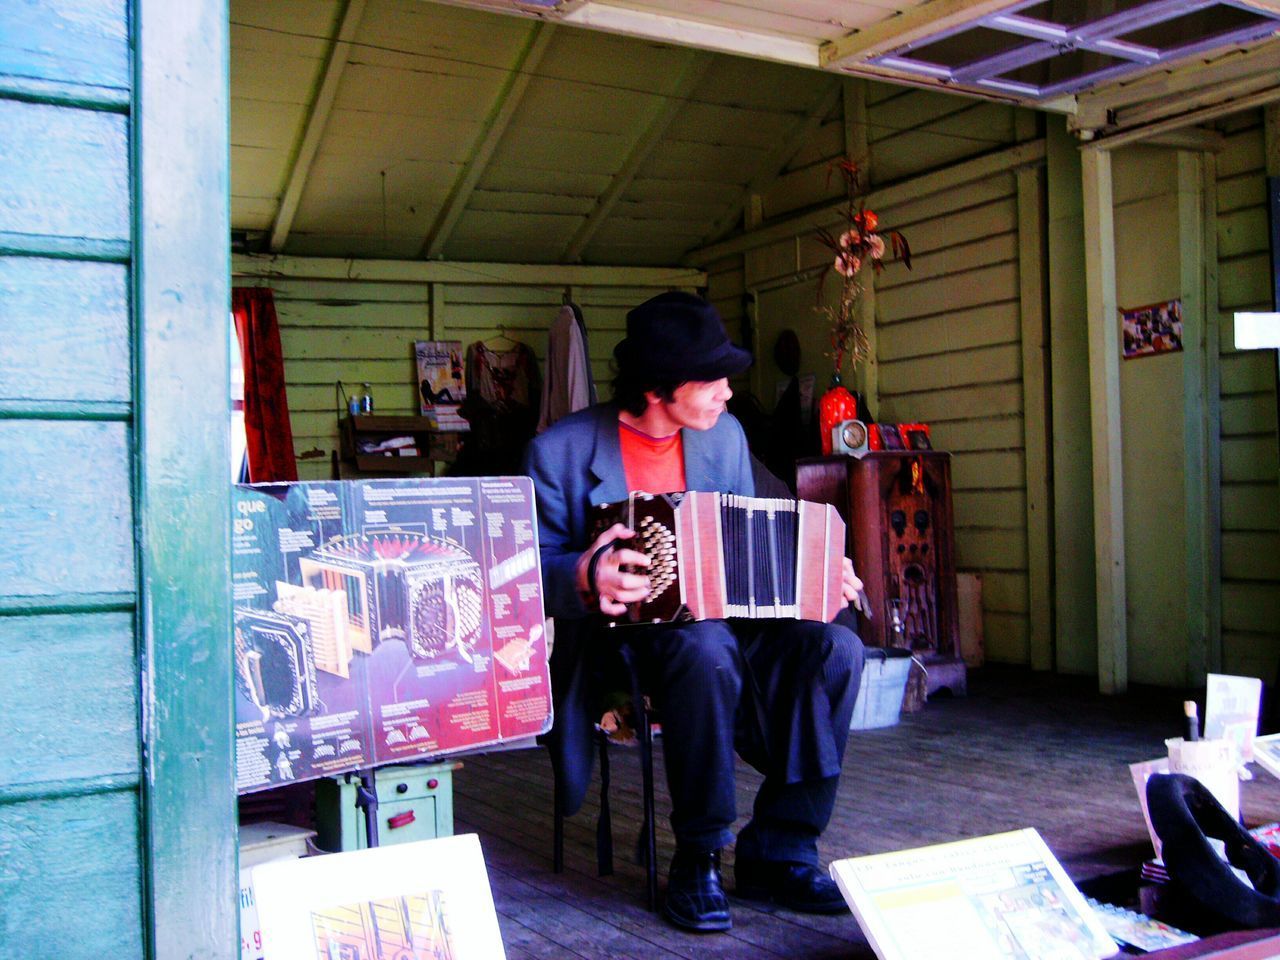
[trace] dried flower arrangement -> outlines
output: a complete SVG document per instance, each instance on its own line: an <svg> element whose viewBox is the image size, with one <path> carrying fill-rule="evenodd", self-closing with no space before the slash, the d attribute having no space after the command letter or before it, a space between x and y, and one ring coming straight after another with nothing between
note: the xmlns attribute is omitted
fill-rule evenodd
<svg viewBox="0 0 1280 960"><path fill-rule="evenodd" d="M882 270L886 252L891 252L891 258L900 259L909 270L911 266L911 251L906 238L896 230L878 232L879 219L876 213L867 209L860 195L860 171L857 163L846 157L832 163L831 170L843 179L845 190L845 204L842 214L844 229L836 234L824 228L817 231L818 240L833 252L834 260L819 275L818 296L821 301L827 277L833 269L840 278L839 298L835 305L820 305L817 309L829 320L831 352L827 354L834 361L834 373L839 377L847 357L854 366L868 358L869 344L858 317L863 291L858 274L868 262L877 274ZM890 238L887 251L885 237Z"/></svg>

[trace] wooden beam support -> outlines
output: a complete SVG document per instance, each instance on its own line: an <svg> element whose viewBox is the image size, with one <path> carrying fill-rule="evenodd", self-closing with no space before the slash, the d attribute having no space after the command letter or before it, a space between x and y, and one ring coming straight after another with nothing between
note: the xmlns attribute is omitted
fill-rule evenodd
<svg viewBox="0 0 1280 960"><path fill-rule="evenodd" d="M363 260L237 254L232 256L232 276L249 278L362 281L452 284L510 284L594 286L632 286L668 288L705 287L707 280L705 271L686 267L645 267L583 266L544 264L513 264L474 262Z"/></svg>
<svg viewBox="0 0 1280 960"><path fill-rule="evenodd" d="M819 49L816 41L754 31L669 14L604 3L588 2L577 6L560 18L564 23L672 44L808 67L819 66Z"/></svg>
<svg viewBox="0 0 1280 960"><path fill-rule="evenodd" d="M1206 122L1249 109L1280 101L1280 82L1251 94L1224 102L1212 104L1152 123L1100 136L1089 143L1097 149L1109 150L1143 141L1155 135Z"/></svg>
<svg viewBox="0 0 1280 960"><path fill-rule="evenodd" d="M1104 131L1118 111L1154 103L1169 111L1179 111L1185 108L1184 95L1195 95L1222 89L1239 80L1266 80L1280 73L1280 47L1271 41L1244 48L1234 49L1210 60L1194 59L1173 69L1165 69L1123 82L1114 82L1078 94L1076 109L1068 121L1069 128L1083 137Z"/></svg>
<svg viewBox="0 0 1280 960"><path fill-rule="evenodd" d="M1216 166L1212 155L1183 151L1178 154L1178 199L1180 272L1183 330L1183 389L1187 607L1186 632L1187 665L1186 684L1191 687L1202 686L1208 672L1221 670L1221 589L1220 422L1216 226L1215 220Z"/></svg>
<svg viewBox="0 0 1280 960"><path fill-rule="evenodd" d="M136 0L128 5L133 77L130 137L134 258L129 301L133 323L133 421L129 439L134 466L133 515L137 555L136 682L141 724L138 852L142 876L130 869L119 881L132 890L141 882L137 917L83 917L63 929L114 931L137 925L133 946L70 945L50 952L129 953L152 958L228 958L238 956L236 806L232 637L230 450L227 411L229 372L229 269L228 21L225 3L214 0ZM8 919L20 908L6 906L6 953L18 953L31 936L18 931L16 952ZM39 869L74 869L71 850L44 858ZM110 854L104 849L83 849L86 867L96 869ZM6 826L5 860L27 851L9 841L13 829ZM68 838L100 823L62 824ZM68 820L91 816L68 804ZM89 468L82 483L97 484ZM39 909L32 921L48 921ZM68 776L81 771L64 764Z"/></svg>
<svg viewBox="0 0 1280 960"><path fill-rule="evenodd" d="M1122 442L1119 375L1120 344L1115 271L1115 246L1111 156L1106 150L1086 148L1082 157L1086 277L1088 316L1096 580L1098 668L1099 687L1102 693L1123 693L1127 688L1127 639Z"/></svg>
<svg viewBox="0 0 1280 960"><path fill-rule="evenodd" d="M901 47L921 38L999 11L1014 5L1018 0L932 0L873 25L833 41L824 42L819 49L820 65L825 68L842 67L854 62L860 62Z"/></svg>
<svg viewBox="0 0 1280 960"><path fill-rule="evenodd" d="M1148 146L1217 154L1226 147L1226 137L1218 131L1206 128L1192 127L1154 135L1143 141L1143 145Z"/></svg>
<svg viewBox="0 0 1280 960"><path fill-rule="evenodd" d="M691 50L679 78L670 93L659 97L632 149L589 215L570 240L561 258L564 263L579 263L585 248L605 221L642 166L649 158L662 139L670 125L704 78L713 61L711 56Z"/></svg>
<svg viewBox="0 0 1280 960"><path fill-rule="evenodd" d="M757 166L755 173L734 203L711 228L708 242L713 242L735 229L744 208L753 194L762 194L769 184L775 181L787 162L817 129L826 115L832 111L842 95L842 84L838 81L823 92L802 119L798 120L786 134L777 138L775 145Z"/></svg>
<svg viewBox="0 0 1280 960"><path fill-rule="evenodd" d="M554 35L555 26L538 21L532 27L484 121L460 176L456 181L424 244L420 255L428 260L440 257L452 231L464 211L492 156L508 127Z"/></svg>
<svg viewBox="0 0 1280 960"><path fill-rule="evenodd" d="M1028 661L1034 670L1051 670L1054 666L1053 604L1052 577L1054 558L1050 439L1048 312L1047 305L1047 233L1045 199L1045 170L1037 166L1017 171L1018 237L1024 445L1028 571Z"/></svg>
<svg viewBox="0 0 1280 960"><path fill-rule="evenodd" d="M445 318L445 284L438 282L430 282L429 287L429 327L430 335L433 340L448 340Z"/></svg>
<svg viewBox="0 0 1280 960"><path fill-rule="evenodd" d="M1280 103L1274 103L1267 106L1264 111L1264 161L1266 174L1271 177L1280 176ZM1280 309L1280 303L1275 303L1273 307Z"/></svg>
<svg viewBox="0 0 1280 960"><path fill-rule="evenodd" d="M281 202L271 230L269 249L276 254L282 250L287 240L310 171L336 98L340 80L349 56L351 47L365 8L365 0L348 0L340 18L337 31L331 45L316 94L309 110L302 137L291 164Z"/></svg>

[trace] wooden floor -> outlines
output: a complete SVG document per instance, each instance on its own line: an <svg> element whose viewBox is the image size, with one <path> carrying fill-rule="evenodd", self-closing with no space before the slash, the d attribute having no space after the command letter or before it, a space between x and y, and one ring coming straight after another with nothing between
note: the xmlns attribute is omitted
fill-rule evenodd
<svg viewBox="0 0 1280 960"><path fill-rule="evenodd" d="M971 673L968 697L934 700L893 727L850 734L836 812L819 848L824 861L1028 827L1036 828L1075 880L1083 881L1137 866L1151 851L1127 764L1164 755L1164 738L1180 734L1182 696L1172 691L1142 691L1118 697L1100 697L1092 681L989 668ZM633 749L612 749L615 874L601 879L595 872L596 791L566 827L565 873L554 874L551 862L552 787L548 759L540 748L466 758L454 778L455 832L480 834L508 958L597 958L651 960L670 958L856 958L873 956L851 914L810 918L732 898L732 849L725 852L725 884L731 895L734 925L728 934L692 935L675 930L646 908L643 870L630 856L640 822L639 761ZM1280 783L1258 769L1254 781L1242 784L1243 812L1248 825L1280 819ZM659 769L659 856L661 884L674 846L664 818L668 805ZM739 814L747 813L760 776L740 763L737 782Z"/></svg>

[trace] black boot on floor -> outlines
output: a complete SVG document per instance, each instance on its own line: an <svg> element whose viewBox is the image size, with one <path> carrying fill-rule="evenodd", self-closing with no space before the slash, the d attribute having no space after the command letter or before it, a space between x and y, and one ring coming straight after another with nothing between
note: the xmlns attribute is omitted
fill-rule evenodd
<svg viewBox="0 0 1280 960"><path fill-rule="evenodd" d="M719 851L698 852L677 850L670 869L667 893L662 912L665 918L674 925L683 929L699 932L713 932L729 930L731 926L728 901L721 883Z"/></svg>
<svg viewBox="0 0 1280 960"><path fill-rule="evenodd" d="M835 882L818 867L807 863L739 860L735 864L736 894L745 899L772 901L797 912L816 914L835 914L848 911L848 907Z"/></svg>

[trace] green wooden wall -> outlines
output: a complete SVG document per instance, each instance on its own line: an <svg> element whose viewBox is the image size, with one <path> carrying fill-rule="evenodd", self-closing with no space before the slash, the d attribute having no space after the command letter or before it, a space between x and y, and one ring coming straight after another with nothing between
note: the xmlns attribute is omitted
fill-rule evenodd
<svg viewBox="0 0 1280 960"><path fill-rule="evenodd" d="M868 83L798 152L788 171L764 195L764 209L791 219L762 225L742 240L714 245L690 261L706 267L711 290L728 304L747 290L755 293L754 337L760 358L753 385L767 407L777 375L768 354L777 331L790 325L800 332L807 368L821 370L822 335L812 319L813 286L824 252L811 241L814 227L835 222L815 211L832 196L818 189L818 173L842 145L869 162L872 202L886 224L906 229L917 255L915 271L891 265L868 292L875 357L859 375L882 419L931 421L938 445L954 452L958 568L982 573L986 655L994 660L1083 673L1096 672L1088 407L1079 149L1052 117L1038 123L1011 109ZM1212 584L1203 593L1222 622L1221 669L1274 679L1280 658L1275 612L1280 609L1280 497L1277 490L1274 353L1238 354L1231 347L1231 311L1268 307L1263 114L1255 111L1227 121L1213 183L1193 193L1209 204L1217 236L1204 247L1217 262L1221 349L1221 436L1209 459L1221 458L1221 569L1207 556ZM1214 638L1196 640L1184 561L1197 508L1191 508L1181 424L1187 379L1180 356L1133 362L1126 372L1125 459L1128 507L1130 656L1137 681L1182 685L1217 654ZM1212 295L1215 270L1187 255L1194 241L1178 214L1194 163L1167 149L1135 148L1116 154L1118 278L1123 306L1179 295L1198 284ZM1041 144L1047 171L1037 171L1021 153L975 180L956 183L961 171L1017 144ZM1218 495L1212 469L1205 504ZM1205 277L1181 278L1191 268ZM1173 556L1176 576L1165 573Z"/></svg>
<svg viewBox="0 0 1280 960"><path fill-rule="evenodd" d="M1265 195L1264 121L1262 111L1251 111L1224 123L1225 147L1217 159L1217 226L1221 375L1221 448L1222 626L1223 666L1226 671L1254 675L1273 682L1280 666L1280 492L1277 488L1276 391L1276 351L1235 351L1232 316L1235 311L1260 311L1272 309Z"/></svg>
<svg viewBox="0 0 1280 960"><path fill-rule="evenodd" d="M801 343L802 371L816 373L819 393L826 386L831 370L824 321L814 310L818 278L830 255L814 238L814 227L837 225L832 217L812 213L815 203L834 200L841 184L829 172L830 161L846 152L862 161L869 199L884 225L907 233L915 255L912 271L893 263L874 282L868 271L865 324L876 353L855 378L881 420L931 422L937 447L952 451L958 569L983 575L983 621L988 657L1007 662L1032 663L1032 573L1028 550L1028 462L1044 476L1044 452L1028 459L1023 370L1023 323L1042 320L1039 304L1023 304L1021 217L1044 230L1038 187L1021 200L1018 169L1027 159L1018 152L972 176L954 174L966 164L1027 139L1026 115L1002 105L982 104L931 92L853 81L843 105L795 155L788 170L764 194L765 211L794 212L795 230L782 223L761 229L759 241L716 245L706 266L712 295L729 305L750 290L754 301L753 333L757 359L751 384L765 409L771 409L780 372L772 361L772 346L782 329L795 329ZM1047 652L1050 642L1047 614L1037 639ZM1047 558L1037 581L1048 582ZM1043 338L1036 338L1034 352L1040 357Z"/></svg>
<svg viewBox="0 0 1280 960"><path fill-rule="evenodd" d="M980 573L983 579L983 623L986 655L996 661L1028 663L1028 569L1018 242L1017 188L1015 175L1009 171L957 192L883 211L889 223L902 224L918 253L912 270L891 265L877 282L876 292L880 406L877 417L890 422L930 422L936 448L951 451L957 570Z"/></svg>
<svg viewBox="0 0 1280 960"><path fill-rule="evenodd" d="M270 267L271 279L255 278L251 258L242 259L240 284L266 284L272 289L280 324L287 394L299 473L301 479L326 479L331 475L330 452L338 448L338 380L348 395L366 382L371 384L376 414L418 414L419 398L412 347L414 340L453 339L467 345L483 339L498 349L508 345L501 337L524 343L534 351L540 371L545 369L547 333L566 295L579 304L588 325L592 370L601 397L608 397L613 349L625 333L625 314L630 308L670 286L697 287L704 281L698 271L612 271L608 268L570 268L569 282L553 283L556 267L545 268L546 284L518 279L502 266L488 272L483 266L458 266L473 275L473 282L410 280L419 268L407 262L382 261L380 279L318 279L312 270L291 271L279 261Z"/></svg>
<svg viewBox="0 0 1280 960"><path fill-rule="evenodd" d="M0 525L8 542L0 566L0 953L15 957L231 957L235 951L234 838L226 619L226 484L203 477L208 461L226 450L226 346L203 341L208 319L225 317L225 109L225 8L202 0L183 5L179 16L149 0L48 0L0 5L0 488ZM184 392L180 381L196 370L201 379Z"/></svg>

